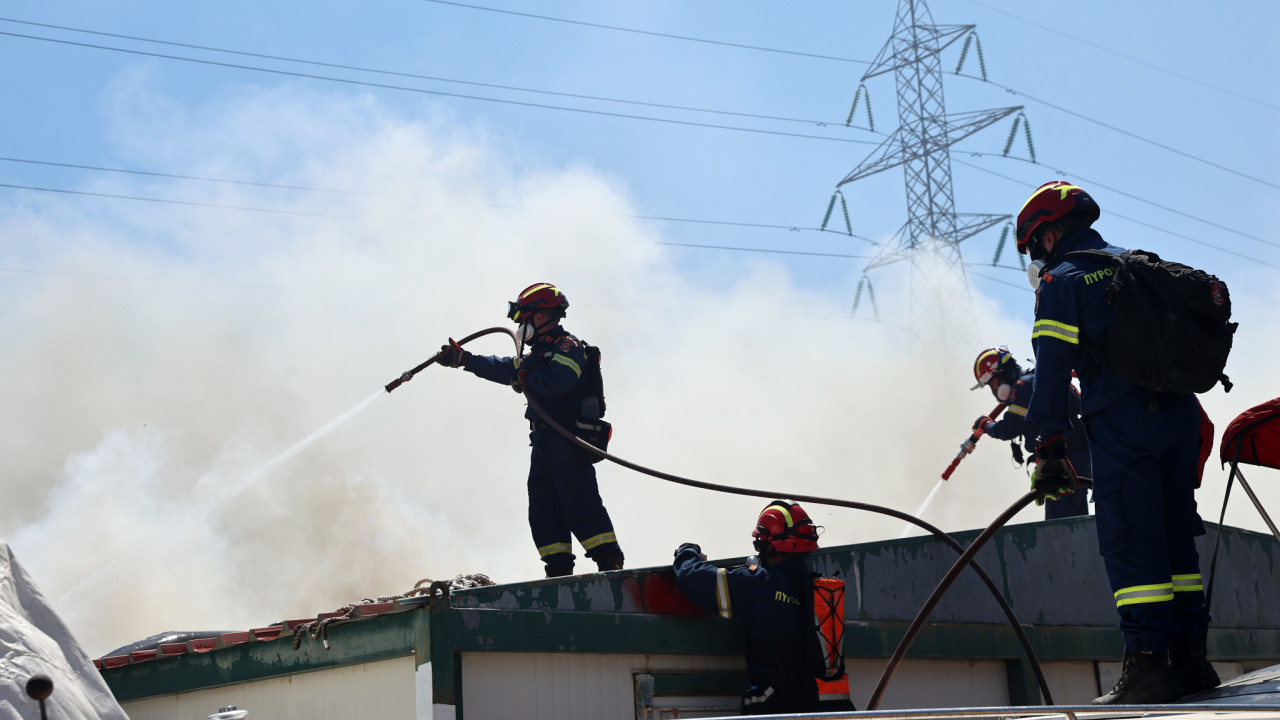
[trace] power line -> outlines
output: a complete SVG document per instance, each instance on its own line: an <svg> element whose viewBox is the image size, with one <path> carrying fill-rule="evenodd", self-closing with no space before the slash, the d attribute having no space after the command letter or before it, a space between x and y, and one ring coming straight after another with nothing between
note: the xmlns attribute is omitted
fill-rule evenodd
<svg viewBox="0 0 1280 720"><path fill-rule="evenodd" d="M558 22L665 37L687 41L731 46L754 50L807 56L820 59L852 62L870 65L868 62L815 54L795 52L755 46L741 45L685 36L679 36L614 26L610 26L473 5L445 0L423 0L429 2ZM1280 185L1230 168L1186 152L1148 139L1136 134L1097 120L984 78L961 74L960 76L978 80L1002 89L1011 94L1018 95L1121 134L1255 182L1280 190Z"/></svg>
<svg viewBox="0 0 1280 720"><path fill-rule="evenodd" d="M1031 292L1031 289L1026 285L1021 285L980 273L973 270L968 270L969 274L982 278L986 280L1018 289L1024 291ZM966 266L976 266L976 263L966 263Z"/></svg>
<svg viewBox="0 0 1280 720"><path fill-rule="evenodd" d="M1188 218L1227 232L1274 247L1280 248L1280 243L1274 242L1261 237L1240 231L1169 206L1157 203L1109 186L1074 173L1070 173L1052 168L1048 168L1056 172L1074 177L1096 186L1166 211L1175 214ZM993 153L970 152L970 156L987 157L998 157L1044 166L1039 163L1025 158L1002 155L998 156Z"/></svg>
<svg viewBox="0 0 1280 720"><path fill-rule="evenodd" d="M251 181L193 176L149 171L124 169L10 157L0 157L0 162L6 162L76 169L174 179L280 189L314 192L352 195L370 197L385 197L378 195L356 191L336 190L306 186L286 185Z"/></svg>
<svg viewBox="0 0 1280 720"><path fill-rule="evenodd" d="M1133 56L1125 54L1084 39L1063 32L1055 28L1038 23L975 0L967 0L971 3L1018 21L1058 35L1099 50L1170 75L1271 109L1280 110L1280 107L1260 100L1154 64Z"/></svg>
<svg viewBox="0 0 1280 720"><path fill-rule="evenodd" d="M1260 259L1255 256L1239 253L1198 239L1193 237L1162 228L1155 225L1108 210L1106 214L1153 229L1170 236L1179 238L1225 253L1248 260L1254 263L1280 269L1280 265L1273 264ZM953 157L953 162L959 163L991 175L1025 186L1025 182Z"/></svg>
<svg viewBox="0 0 1280 720"><path fill-rule="evenodd" d="M447 0L426 0L424 1L440 4L556 22L671 39L766 52L867 65L871 64L867 61L803 52L779 49L721 41L608 25L566 19L461 3Z"/></svg>
<svg viewBox="0 0 1280 720"><path fill-rule="evenodd" d="M587 100L737 117L778 121L820 126L845 125L837 121L814 120L677 105L527 88L395 71L310 60L163 40L6 18L0 16L0 21L63 31L219 53L330 68L424 80Z"/></svg>
<svg viewBox="0 0 1280 720"><path fill-rule="evenodd" d="M799 251L738 247L659 241L655 241L650 244L693 248L764 253L836 258L849 259L871 259L871 256L866 256L842 254Z"/></svg>
<svg viewBox="0 0 1280 720"><path fill-rule="evenodd" d="M702 108L524 88L391 71L239 51L5 18L0 21L193 49L363 72L604 102L822 126L843 125L842 123ZM838 138L710 124L507 100L336 78L160 54L0 31L2 35L118 52L311 79L499 103L709 128L862 144L877 144L872 141ZM1269 187L1280 189L1280 185L1149 139L987 79L965 74L958 76L980 81L1137 140ZM694 38L583 22L439 0L423 1L600 28L654 35L695 42L734 46L749 49L868 64L864 61Z"/></svg>
<svg viewBox="0 0 1280 720"><path fill-rule="evenodd" d="M378 198L384 198L390 196L355 191L337 190L308 186L287 185L262 182L115 168L21 158L0 157L0 162L7 162L125 174L215 183L326 193L344 194ZM744 222L631 214L620 215L632 219L677 223L686 223L761 229L782 230L793 232L826 232L854 238L875 245L880 245L877 241L856 234L842 233L807 226ZM78 191L62 190L29 186L9 185L8 187L36 191L74 193ZM108 197L143 200L158 202L177 202L159 199L120 195L114 195ZM208 205L225 209L255 209L226 205ZM485 207L504 208L517 208L513 206L485 203Z"/></svg>
<svg viewBox="0 0 1280 720"><path fill-rule="evenodd" d="M1090 123L1206 165L1274 189L1280 189L1280 184L1245 173L1170 146L1103 122L1053 103L1035 97L1001 84L983 78L961 73L959 77L969 78L1004 90L1008 93L1028 99Z"/></svg>
<svg viewBox="0 0 1280 720"><path fill-rule="evenodd" d="M0 187L13 189L113 199L117 199L218 209L281 214L303 217L309 217L367 222L367 218L261 208L148 197L39 187L0 183ZM869 256L789 250L656 241L649 244L730 251L817 257L857 259L870 259ZM664 218L629 215L624 217L640 219L734 226L745 226L765 228L781 228L786 226L756 224L677 218ZM791 228L818 232L817 228ZM23 272L19 270L0 268L0 271Z"/></svg>
<svg viewBox="0 0 1280 720"><path fill-rule="evenodd" d="M39 187L4 183L0 183L0 188L4 188L62 194L137 201L218 209L225 209L306 217L363 221L363 218L356 217L252 207L146 197L86 191Z"/></svg>
<svg viewBox="0 0 1280 720"><path fill-rule="evenodd" d="M1 31L0 35L79 47L221 67L360 86L519 106L579 113L600 116L655 122L685 126L846 143L876 145L873 141L723 125L675 119L636 115L480 96L318 75L156 53Z"/></svg>

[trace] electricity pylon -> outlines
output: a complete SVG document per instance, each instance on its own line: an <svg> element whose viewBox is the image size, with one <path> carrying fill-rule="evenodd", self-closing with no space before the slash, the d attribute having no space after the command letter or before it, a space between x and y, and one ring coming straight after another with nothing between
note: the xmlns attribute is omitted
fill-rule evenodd
<svg viewBox="0 0 1280 720"><path fill-rule="evenodd" d="M900 0L893 34L864 75L862 81L892 71L896 79L899 126L884 142L837 184L837 188L899 165L904 167L908 220L865 267L864 272L906 259L911 262L911 284L909 350L916 357L923 353L938 356L954 349L972 348L976 338L975 319L959 242L1009 219L1008 215L955 213L949 148L961 140L1020 110L1022 106L949 115L945 111L940 52L973 29L973 25L934 25L925 0Z"/></svg>

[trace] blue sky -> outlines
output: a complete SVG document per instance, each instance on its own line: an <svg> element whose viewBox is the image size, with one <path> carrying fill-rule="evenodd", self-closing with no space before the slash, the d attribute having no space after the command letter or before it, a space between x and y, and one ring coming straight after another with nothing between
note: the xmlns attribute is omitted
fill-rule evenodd
<svg viewBox="0 0 1280 720"><path fill-rule="evenodd" d="M843 188L855 237L846 236L839 208L824 233L817 230L836 184L898 124L892 75L867 81L875 129L868 129L865 103L844 127L859 79L892 32L895 4L834 2L440 3L231 2L215 4L102 3L7 4L0 16L4 103L0 175L0 242L6 375L6 455L23 457L5 482L13 502L0 513L0 529L58 596L84 574L38 546L92 526L99 537L122 531L90 511L126 497L118 522L184 513L187 494L258 467L433 351L444 337L500 322L507 295L537 279L561 283L575 303L570 328L605 346L620 442L636 460L692 476L858 495L911 511L922 501L973 417L991 403L966 392L972 354L996 343L1028 356L1032 297L1010 243L993 268L999 227L963 243L980 333L975 348L919 369L904 358L909 276L901 265L872 273L882 322L847 317L866 259L906 220L902 173L895 169ZM1280 6L1270 2L1127 4L956 0L931 6L936 24L975 24L988 80L971 48L961 76L953 75L963 43L943 51L946 107L953 113L1022 105L1035 145L1035 163L1021 132L1004 157L1011 118L957 144L952 161L957 211L1013 214L1036 185L1062 177L1088 188L1104 209L1098 228L1109 240L1205 268L1229 282L1241 327L1232 365L1237 391L1204 398L1220 429L1241 410L1280 394L1272 372L1280 242L1272 231L1280 196L1277 140ZM470 473L466 455L504 449L480 464L511 486L511 498L482 498L498 523L522 526L520 414L509 397L454 376L438 377L451 411L417 393L375 405L243 500L276 509L321 484L334 507L364 508L348 518L370 553L411 544L424 515L446 524L453 495L420 480L435 467ZM1000 476L989 496L939 497L937 522L956 530L995 515L1026 481L996 448L964 464ZM304 552L238 518L272 521L240 507L220 518L209 566L231 572L239 546L266 553ZM522 529L486 551L470 535L443 564L453 573L494 566L517 578L538 571ZM302 588L291 609L305 614L402 581L386 573L355 577L339 591ZM640 542L644 517L616 513L638 563L663 563L676 535ZM680 504L685 496L665 488L622 489L603 479L607 501ZM725 556L747 551L737 524L719 518L704 526ZM849 541L896 535L899 527L869 521L830 537ZM863 475L892 473L898 481L871 488L841 474L849 462ZM672 407L696 408L697 433L670 428ZM223 623L218 607L198 616L163 616L174 624ZM143 631L132 626L94 638L99 645ZM1236 523L1260 528L1251 510L1234 506ZM726 501L733 512L750 516L757 502ZM783 467L814 483L778 482ZM359 496L386 498L379 510L359 504ZM103 552L124 554L144 536ZM1222 494L1220 473L1204 497Z"/></svg>

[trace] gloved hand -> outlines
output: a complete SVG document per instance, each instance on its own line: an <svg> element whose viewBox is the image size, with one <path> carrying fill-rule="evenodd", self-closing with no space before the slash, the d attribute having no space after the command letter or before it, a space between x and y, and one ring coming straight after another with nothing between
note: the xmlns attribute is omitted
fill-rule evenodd
<svg viewBox="0 0 1280 720"><path fill-rule="evenodd" d="M972 425L972 429L975 435L981 435L986 433L988 426L996 422L989 417L984 415L979 417Z"/></svg>
<svg viewBox="0 0 1280 720"><path fill-rule="evenodd" d="M700 560L704 561L707 559L706 555L702 553L700 546L695 543L690 543L686 542L679 546L673 555L677 556L686 548L691 549L697 554Z"/></svg>
<svg viewBox="0 0 1280 720"><path fill-rule="evenodd" d="M516 369L516 375L511 384L513 391L522 394L529 371L522 366L522 358L515 358L514 362Z"/></svg>
<svg viewBox="0 0 1280 720"><path fill-rule="evenodd" d="M458 368L464 366L472 354L466 351L453 339L449 338L448 344L442 345L437 362L444 367Z"/></svg>
<svg viewBox="0 0 1280 720"><path fill-rule="evenodd" d="M1042 506L1045 500L1056 500L1079 489L1079 482L1074 468L1066 457L1066 442L1061 434L1056 434L1047 440L1042 439L1037 447L1035 467L1031 475L1031 487L1042 494L1036 500L1037 506Z"/></svg>

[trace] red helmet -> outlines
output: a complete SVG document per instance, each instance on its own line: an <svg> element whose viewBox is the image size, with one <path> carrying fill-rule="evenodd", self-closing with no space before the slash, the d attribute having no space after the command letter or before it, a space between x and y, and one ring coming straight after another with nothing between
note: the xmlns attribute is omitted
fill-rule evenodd
<svg viewBox="0 0 1280 720"><path fill-rule="evenodd" d="M516 322L521 322L526 316L542 310L554 309L567 310L569 303L566 296L556 287L548 283L535 283L519 293L516 300L509 303L508 318Z"/></svg>
<svg viewBox="0 0 1280 720"><path fill-rule="evenodd" d="M1073 212L1080 212L1084 227L1091 225L1100 215L1100 208L1090 195L1080 188L1063 181L1052 181L1039 187L1024 204L1018 215L1015 233L1018 253L1028 254L1028 248L1041 225L1056 221Z"/></svg>
<svg viewBox="0 0 1280 720"><path fill-rule="evenodd" d="M767 548L777 552L790 553L808 553L817 549L818 530L802 506L787 500L774 500L759 515L756 528L752 534L757 551L765 552Z"/></svg>
<svg viewBox="0 0 1280 720"><path fill-rule="evenodd" d="M983 351L976 358L973 370L977 384L970 390L975 390L987 385L992 379L999 376L1007 368L1016 364L1008 348L1003 346L998 348L990 348Z"/></svg>

